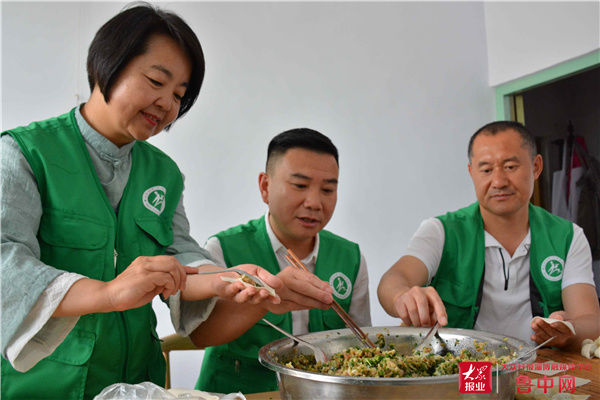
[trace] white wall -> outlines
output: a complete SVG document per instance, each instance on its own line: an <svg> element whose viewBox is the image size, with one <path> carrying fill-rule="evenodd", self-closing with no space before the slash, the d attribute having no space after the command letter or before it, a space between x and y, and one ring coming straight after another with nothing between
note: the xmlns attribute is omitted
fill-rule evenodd
<svg viewBox="0 0 600 400"><path fill-rule="evenodd" d="M488 86L483 3L167 3L190 23L203 44L207 61L207 76L199 98L191 112L170 131L150 140L176 159L186 176L185 202L194 237L202 243L208 235L262 214L265 210L257 190L257 174L263 169L268 141L276 134L291 127L308 126L329 135L339 148L341 170L338 206L328 229L360 243L369 265L373 325L397 324L397 320L385 315L376 298L376 287L381 276L401 255L421 219L463 206L475 199L466 169L466 143L472 131L494 118L493 91ZM42 3L2 3L2 130L64 112L88 95L85 71L85 57L89 43L98 27L121 8L123 3ZM199 355L174 355L174 386L192 387L199 369ZM172 333L166 308L158 303L159 335Z"/></svg>
<svg viewBox="0 0 600 400"><path fill-rule="evenodd" d="M600 49L600 2L596 1L577 2L573 1L537 2L513 2L484 2L490 86L495 86L541 70Z"/></svg>

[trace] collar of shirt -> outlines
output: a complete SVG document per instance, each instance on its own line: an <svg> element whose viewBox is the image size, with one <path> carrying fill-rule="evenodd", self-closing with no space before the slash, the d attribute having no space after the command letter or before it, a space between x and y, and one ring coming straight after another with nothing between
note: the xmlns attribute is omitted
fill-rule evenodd
<svg viewBox="0 0 600 400"><path fill-rule="evenodd" d="M519 245L511 258L512 259L528 255L531 243L531 233L529 229L527 234ZM484 231L485 241L485 248L501 248L508 256L508 253L504 247L498 242L498 240L486 231Z"/></svg>
<svg viewBox="0 0 600 400"><path fill-rule="evenodd" d="M97 153L100 158L117 165L125 160L129 156L134 145L135 141L127 144L121 147L117 146L104 136L91 127L81 114L81 106L76 108L75 115L76 121L83 138L85 142L91 146Z"/></svg>
<svg viewBox="0 0 600 400"><path fill-rule="evenodd" d="M281 243L274 233L270 225L269 218L268 219L269 213L268 212L264 215L265 221L266 230L271 243L272 248L279 262L280 266L283 266L282 269L288 264L285 258L287 251L286 247ZM319 248L319 235L316 235L315 245L311 253L305 258L301 260L311 272L314 272L314 268L316 263L317 256Z"/></svg>

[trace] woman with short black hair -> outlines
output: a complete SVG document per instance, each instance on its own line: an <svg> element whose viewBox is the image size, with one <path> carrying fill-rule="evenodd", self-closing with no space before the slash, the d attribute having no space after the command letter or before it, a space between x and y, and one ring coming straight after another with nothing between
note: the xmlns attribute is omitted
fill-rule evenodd
<svg viewBox="0 0 600 400"><path fill-rule="evenodd" d="M147 51L148 38L153 35L165 35L174 40L185 52L191 63L192 70L185 95L181 100L178 118L182 116L191 108L199 93L205 73L205 62L202 49L197 37L188 25L177 15L169 11L144 5L128 9L120 13L105 24L99 29L89 48L87 62L88 80L91 92L97 85L105 100L109 102L109 93L121 71L131 60Z"/></svg>
<svg viewBox="0 0 600 400"><path fill-rule="evenodd" d="M165 365L155 328L157 322L150 302L157 293L168 299L176 332L186 336L211 314L216 296L239 302L279 302L265 291L221 280L221 275L197 276L198 269L213 270L218 268L189 234L189 226L183 206L183 177L175 162L145 140L165 129L189 110L199 93L204 74L204 60L200 43L188 25L176 15L145 4L128 8L109 20L97 33L89 49L88 70L91 94L87 102L63 115L2 133L2 220L2 396L7 399L91 399L104 388L116 382L135 383L150 381L162 386L165 379ZM280 280L255 265L238 266L276 288L282 285Z"/></svg>

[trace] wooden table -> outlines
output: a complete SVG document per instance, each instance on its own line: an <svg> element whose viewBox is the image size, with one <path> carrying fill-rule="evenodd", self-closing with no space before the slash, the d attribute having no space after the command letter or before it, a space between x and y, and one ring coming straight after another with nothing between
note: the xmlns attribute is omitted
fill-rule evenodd
<svg viewBox="0 0 600 400"><path fill-rule="evenodd" d="M281 399L279 391L274 391L272 392L266 392L250 394L245 395L246 399L249 400L279 400Z"/></svg>
<svg viewBox="0 0 600 400"><path fill-rule="evenodd" d="M559 363L570 363L579 364L588 367L591 365L591 369L573 369L559 373L553 376L569 375L587 379L592 381L585 385L576 388L574 394L585 394L590 395L590 400L600 400L600 359L594 358L590 360L577 353L564 352L556 349L546 348L539 350L538 349L536 363L542 363L547 361L551 361ZM281 398L278 391L258 393L245 395L248 400L280 400ZM518 373L528 375L533 379L543 377L543 375L521 371Z"/></svg>

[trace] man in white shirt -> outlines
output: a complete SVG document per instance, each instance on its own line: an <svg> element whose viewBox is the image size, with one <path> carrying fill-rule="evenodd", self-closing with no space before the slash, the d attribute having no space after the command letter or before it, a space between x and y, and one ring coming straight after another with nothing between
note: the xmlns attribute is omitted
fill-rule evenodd
<svg viewBox="0 0 600 400"><path fill-rule="evenodd" d="M283 336L260 320L264 318L295 335L345 327L343 322L330 307L331 298L318 299L315 289L328 288L336 300L360 326L371 325L366 263L358 245L323 229L332 216L337 199L338 171L338 150L327 137L313 130L303 128L286 131L273 138L268 149L266 172L259 173L259 187L262 198L269 208L266 215L219 233L209 239L205 247L218 264L233 265L242 259L246 263L254 262L283 280L285 291L278 291L282 304L270 306L233 305L226 301L218 302L215 309L227 308L230 312L214 314L234 318L245 334L230 343L207 349L197 387L202 390L225 393L239 391L249 393L277 390L276 375L258 363L257 354L260 347ZM312 285L300 284L299 278L307 274L288 265L285 259L287 249L291 249L313 274ZM198 331L189 336L199 348L211 345ZM217 326L227 322L219 318L209 318L203 326Z"/></svg>
<svg viewBox="0 0 600 400"><path fill-rule="evenodd" d="M535 182L542 170L542 160L536 149L534 139L524 126L516 122L500 121L485 125L471 137L468 150L469 161L468 169L473 181L478 202L457 211L424 221L411 240L407 253L384 274L378 288L379 299L386 312L414 326L429 326L438 321L442 325L487 331L540 343L555 335L549 345L562 347L578 345L584 338L596 338L600 333L600 308L595 294L589 245L580 227L529 204ZM539 319L531 320L534 315L569 321L575 326L576 336L560 321L549 324Z"/></svg>

